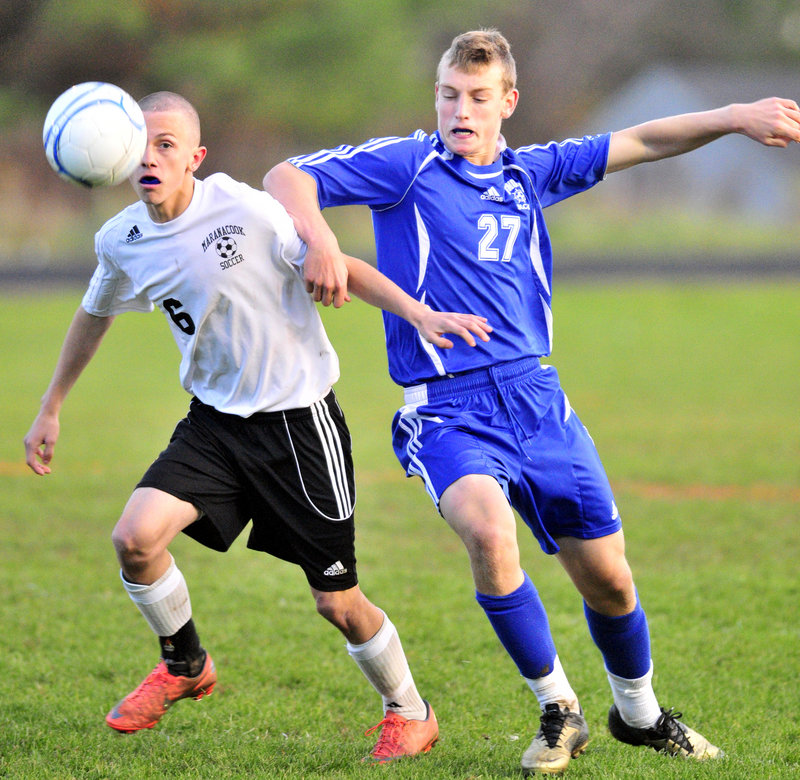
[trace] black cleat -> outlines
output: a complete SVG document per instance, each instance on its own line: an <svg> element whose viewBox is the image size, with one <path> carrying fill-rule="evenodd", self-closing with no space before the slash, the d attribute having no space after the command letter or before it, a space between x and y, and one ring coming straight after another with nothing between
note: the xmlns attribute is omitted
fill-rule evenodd
<svg viewBox="0 0 800 780"><path fill-rule="evenodd" d="M648 746L659 752L671 755L679 755L697 760L704 760L722 757L724 753L699 734L678 720L683 714L661 708L662 714L652 728L637 728L627 725L623 720L616 706L612 704L608 717L608 727L613 737L619 741L636 746Z"/></svg>

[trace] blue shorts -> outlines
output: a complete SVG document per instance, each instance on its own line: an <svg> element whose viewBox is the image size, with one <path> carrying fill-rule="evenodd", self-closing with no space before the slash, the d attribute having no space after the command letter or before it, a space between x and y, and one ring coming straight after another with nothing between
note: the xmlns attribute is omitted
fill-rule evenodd
<svg viewBox="0 0 800 780"><path fill-rule="evenodd" d="M608 479L590 435L571 408L553 366L542 366L537 358L524 359L437 380L405 389L405 404L396 414L392 426L394 451L409 476L420 476L437 507L443 491L459 478L472 474L490 475L498 481L511 504L532 531L546 554L558 552L557 538L563 536L586 539L602 537L618 531L622 526Z"/></svg>

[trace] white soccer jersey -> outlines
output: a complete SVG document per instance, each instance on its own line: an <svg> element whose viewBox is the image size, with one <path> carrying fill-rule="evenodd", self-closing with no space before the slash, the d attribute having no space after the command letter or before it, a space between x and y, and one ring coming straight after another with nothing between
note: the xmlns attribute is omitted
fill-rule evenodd
<svg viewBox="0 0 800 780"><path fill-rule="evenodd" d="M109 316L128 311L150 311L156 306L164 312L181 353L180 380L185 390L220 411L246 417L256 412L308 407L325 396L339 376L338 358L324 330L315 304L305 289L301 271L306 249L284 208L266 192L259 191L219 173L195 182L194 195L188 208L175 219L162 224L150 220L144 203L136 202L108 221L94 237L99 264L83 299L83 308L92 315Z"/></svg>

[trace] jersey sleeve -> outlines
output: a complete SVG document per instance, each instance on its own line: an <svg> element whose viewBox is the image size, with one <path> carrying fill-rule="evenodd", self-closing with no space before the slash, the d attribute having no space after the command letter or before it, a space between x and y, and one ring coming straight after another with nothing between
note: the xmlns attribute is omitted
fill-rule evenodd
<svg viewBox="0 0 800 780"><path fill-rule="evenodd" d="M532 176L535 190L543 208L552 205L570 196L589 189L604 178L607 164L609 142L611 133L600 135L589 135L582 138L525 147L516 150Z"/></svg>
<svg viewBox="0 0 800 780"><path fill-rule="evenodd" d="M407 137L390 137L373 139L358 146L342 146L288 159L290 163L309 174L316 180L320 208L344 205L365 205L378 209L387 208L400 202L408 191L422 162L434 149L421 130Z"/></svg>
<svg viewBox="0 0 800 780"><path fill-rule="evenodd" d="M114 264L111 249L116 231L113 225L106 224L95 236L95 247L98 263L82 302L82 306L87 313L100 317L112 316L129 311L149 312L154 309L154 304L143 294L137 295L131 279Z"/></svg>

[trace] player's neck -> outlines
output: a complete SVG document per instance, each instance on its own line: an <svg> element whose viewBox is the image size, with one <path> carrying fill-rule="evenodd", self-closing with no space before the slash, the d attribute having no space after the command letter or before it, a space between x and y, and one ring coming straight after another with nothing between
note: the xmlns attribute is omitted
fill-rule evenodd
<svg viewBox="0 0 800 780"><path fill-rule="evenodd" d="M162 202L157 203L145 202L149 217L155 222L160 223L168 222L177 218L187 209L191 202L194 192L195 179L192 177L186 184Z"/></svg>

